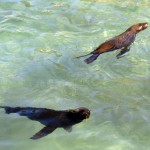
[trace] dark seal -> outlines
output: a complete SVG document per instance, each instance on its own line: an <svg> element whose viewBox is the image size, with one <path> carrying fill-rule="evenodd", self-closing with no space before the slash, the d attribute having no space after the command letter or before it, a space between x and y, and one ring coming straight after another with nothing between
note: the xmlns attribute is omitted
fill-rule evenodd
<svg viewBox="0 0 150 150"><path fill-rule="evenodd" d="M38 139L43 137L53 132L55 129L60 128L64 128L66 131L71 132L72 128L72 126L81 122L85 119L89 118L90 114L90 110L86 108L83 107L75 109L65 110L54 110L45 108L41 108L23 107L16 107L0 106L0 108L4 108L6 113L8 114L12 113L16 113L20 115L21 116L25 116L32 120L37 121L38 121L42 124L46 126L45 127L41 129L41 130L31 137L31 139Z"/></svg>

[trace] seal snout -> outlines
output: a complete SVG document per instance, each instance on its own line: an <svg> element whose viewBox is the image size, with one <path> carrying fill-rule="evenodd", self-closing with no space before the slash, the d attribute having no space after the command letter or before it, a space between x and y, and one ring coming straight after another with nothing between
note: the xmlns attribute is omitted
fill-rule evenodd
<svg viewBox="0 0 150 150"><path fill-rule="evenodd" d="M147 28L148 27L148 23L145 23L144 27Z"/></svg>
<svg viewBox="0 0 150 150"><path fill-rule="evenodd" d="M147 28L148 27L148 23L146 21L143 25L143 30Z"/></svg>

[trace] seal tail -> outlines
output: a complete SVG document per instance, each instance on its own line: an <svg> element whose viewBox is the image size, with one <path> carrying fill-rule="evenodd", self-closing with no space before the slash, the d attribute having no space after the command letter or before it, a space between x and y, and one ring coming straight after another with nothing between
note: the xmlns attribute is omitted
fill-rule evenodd
<svg viewBox="0 0 150 150"><path fill-rule="evenodd" d="M20 110L17 110L20 108L16 107L14 108L7 106L0 106L0 108L4 108L5 109L5 113L8 114L12 113L16 113Z"/></svg>
<svg viewBox="0 0 150 150"><path fill-rule="evenodd" d="M90 53L85 55L74 57L78 59L79 58L84 57L92 54Z"/></svg>
<svg viewBox="0 0 150 150"><path fill-rule="evenodd" d="M101 54L91 54L93 55L88 58L84 60L87 64L91 63L97 59L97 57Z"/></svg>

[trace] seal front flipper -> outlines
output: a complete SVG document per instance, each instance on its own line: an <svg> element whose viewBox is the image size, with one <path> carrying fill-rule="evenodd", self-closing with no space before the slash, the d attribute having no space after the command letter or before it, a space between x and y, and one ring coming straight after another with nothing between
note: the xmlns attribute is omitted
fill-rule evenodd
<svg viewBox="0 0 150 150"><path fill-rule="evenodd" d="M54 127L48 126L41 129L41 130L31 137L31 139L35 139L33 140L39 139L45 136L46 136L54 131L57 127Z"/></svg>
<svg viewBox="0 0 150 150"><path fill-rule="evenodd" d="M72 126L66 126L68 127L64 127L64 128L67 132L71 132L72 130Z"/></svg>
<svg viewBox="0 0 150 150"><path fill-rule="evenodd" d="M124 48L124 50L123 48L117 56L116 55L117 59L118 59L124 56L121 56L130 50L130 48Z"/></svg>

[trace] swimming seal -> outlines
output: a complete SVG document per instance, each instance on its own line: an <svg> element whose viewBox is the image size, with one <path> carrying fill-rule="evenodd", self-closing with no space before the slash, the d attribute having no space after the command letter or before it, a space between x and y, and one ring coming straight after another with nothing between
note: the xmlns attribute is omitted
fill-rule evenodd
<svg viewBox="0 0 150 150"><path fill-rule="evenodd" d="M53 132L55 129L60 128L64 128L66 131L71 132L72 128L72 126L81 122L85 119L89 118L90 114L90 110L86 108L83 107L75 109L63 110L55 110L44 108L23 107L14 107L4 106L0 106L0 108L4 108L6 113L8 114L12 113L16 113L20 115L21 116L25 116L32 120L37 121L38 121L42 124L46 126L45 127L41 129L41 130L31 137L31 139L38 139L43 137Z"/></svg>
<svg viewBox="0 0 150 150"><path fill-rule="evenodd" d="M146 22L144 23L140 23L133 25L124 32L123 33L108 40L103 43L99 46L93 51L90 53L89 54L77 57L78 58L83 57L89 55L93 55L88 58L84 60L87 64L91 63L97 59L100 54L116 50L121 49L120 53L115 57L119 58L124 54L130 50L129 46L134 42L137 32L138 33L143 30L144 30L148 27L148 23Z"/></svg>

